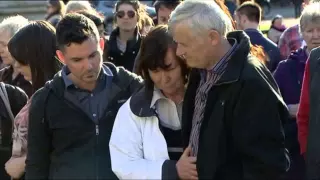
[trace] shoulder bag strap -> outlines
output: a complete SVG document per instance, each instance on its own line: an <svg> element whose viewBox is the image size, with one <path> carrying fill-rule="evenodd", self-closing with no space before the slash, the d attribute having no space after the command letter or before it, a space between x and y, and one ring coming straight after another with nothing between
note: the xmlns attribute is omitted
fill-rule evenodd
<svg viewBox="0 0 320 180"><path fill-rule="evenodd" d="M9 99L4 83L0 82L0 90L1 88L0 93L1 99L2 99L4 103L10 118L12 121L13 123L14 119L14 116L12 112Z"/></svg>

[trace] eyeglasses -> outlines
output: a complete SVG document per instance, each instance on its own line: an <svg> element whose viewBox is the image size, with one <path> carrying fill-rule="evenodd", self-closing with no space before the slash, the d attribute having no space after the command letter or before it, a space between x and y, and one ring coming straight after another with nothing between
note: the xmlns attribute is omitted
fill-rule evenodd
<svg viewBox="0 0 320 180"><path fill-rule="evenodd" d="M136 12L131 10L130 10L126 12L124 11L118 11L117 10L116 15L118 18L122 18L125 17L126 13L129 18L134 18L136 14Z"/></svg>

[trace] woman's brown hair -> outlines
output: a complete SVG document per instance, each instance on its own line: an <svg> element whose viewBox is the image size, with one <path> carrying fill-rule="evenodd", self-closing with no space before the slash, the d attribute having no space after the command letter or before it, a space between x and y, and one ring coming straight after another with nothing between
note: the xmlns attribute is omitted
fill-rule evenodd
<svg viewBox="0 0 320 180"><path fill-rule="evenodd" d="M149 26L154 26L154 24L153 20L149 15L145 14L146 15L143 15L142 19L141 17L142 23L142 27Z"/></svg>
<svg viewBox="0 0 320 180"><path fill-rule="evenodd" d="M146 8L144 4L142 4L137 0L118 0L115 7L115 12L117 12L119 8L122 4L126 4L130 5L135 9L138 21L138 23L137 25L139 30L141 30L142 26L142 19L146 14L147 16ZM115 24L117 18L115 16L114 20Z"/></svg>
<svg viewBox="0 0 320 180"><path fill-rule="evenodd" d="M149 70L155 70L158 68L164 69L168 69L169 67L165 62L165 57L168 50L172 49L173 52L177 52L176 51L177 46L172 37L169 33L167 25L159 25L152 29L145 37L142 41L140 48L140 53L137 58L137 62L139 62L138 67L138 74L142 76L145 80L145 84L147 89L153 89L154 84L149 75ZM176 56L176 58L181 68L182 78L183 76L186 84L188 78L189 70L184 60L180 57Z"/></svg>
<svg viewBox="0 0 320 180"><path fill-rule="evenodd" d="M29 65L31 70L33 91L35 91L44 86L45 82L53 78L53 76L61 69L61 64L56 57L56 52L57 48L55 28L49 23L45 21L34 21L29 24L21 29L12 37L8 43L8 49L14 59L18 62L23 65Z"/></svg>

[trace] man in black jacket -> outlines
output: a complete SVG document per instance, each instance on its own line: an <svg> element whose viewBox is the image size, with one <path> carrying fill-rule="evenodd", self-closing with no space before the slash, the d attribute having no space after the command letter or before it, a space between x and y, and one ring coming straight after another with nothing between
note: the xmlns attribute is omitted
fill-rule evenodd
<svg viewBox="0 0 320 180"><path fill-rule="evenodd" d="M231 21L216 3L211 1L185 1L172 12L169 22L169 29L177 43L177 54L185 59L188 65L193 68L190 77L183 105L182 122L183 139L186 149L184 154L177 163L177 169L180 179L191 179L234 180L278 180L285 171L289 165L284 144L284 136L282 124L289 117L287 109L280 95L279 90L270 72L258 59L250 54L250 41L247 35L242 31L230 32L232 28ZM197 172L186 172L182 170L196 165Z"/></svg>
<svg viewBox="0 0 320 180"><path fill-rule="evenodd" d="M26 179L117 179L111 169L108 143L113 125L114 119L120 106L130 97L132 93L141 87L142 81L139 77L129 72L122 68L117 68L112 63L102 64L102 55L104 44L103 39L99 37L99 33L97 28L93 22L85 16L78 14L67 14L59 23L56 30L59 49L56 54L65 65L61 71L49 82L33 96L29 117L28 146L28 151L26 163Z"/></svg>

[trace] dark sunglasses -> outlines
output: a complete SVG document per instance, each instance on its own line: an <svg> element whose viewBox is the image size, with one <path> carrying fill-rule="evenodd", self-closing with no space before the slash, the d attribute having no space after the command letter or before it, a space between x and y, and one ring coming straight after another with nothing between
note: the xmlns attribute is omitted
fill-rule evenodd
<svg viewBox="0 0 320 180"><path fill-rule="evenodd" d="M117 10L116 15L118 18L122 18L127 14L128 17L131 18L135 17L136 13L135 11L130 10L126 12L124 11L118 11Z"/></svg>

